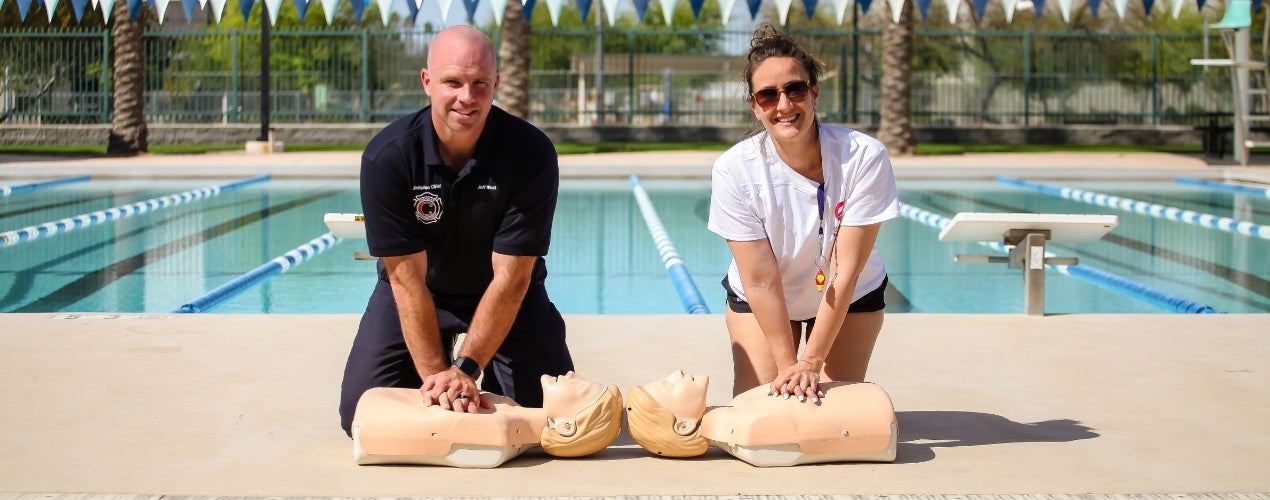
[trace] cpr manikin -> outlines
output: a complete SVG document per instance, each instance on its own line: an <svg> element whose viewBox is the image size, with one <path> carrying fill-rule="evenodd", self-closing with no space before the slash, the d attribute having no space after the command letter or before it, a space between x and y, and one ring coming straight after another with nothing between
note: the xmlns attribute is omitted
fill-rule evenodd
<svg viewBox="0 0 1270 500"><path fill-rule="evenodd" d="M620 431L622 400L617 386L603 386L571 372L561 377L543 376L541 380L544 392L543 408L525 408L507 398L483 392L480 397L492 403L492 408L481 408L478 413L453 412L436 406L425 406L418 389L398 388L376 388L366 391L359 400L352 427L355 462L359 464L419 464L474 468L496 467L538 445L553 456L572 457L589 455L605 448L614 441Z"/></svg>
<svg viewBox="0 0 1270 500"><path fill-rule="evenodd" d="M769 396L770 387L763 385L739 394L726 406L706 408L705 401L708 377L689 375L677 370L664 379L629 389L627 396L627 419L632 438L645 449L660 456L687 457L702 455L712 444L753 465L762 467L850 461L891 461L895 460L898 430L893 406L889 397L879 386L869 383L825 382L819 385L824 396L815 402Z"/></svg>

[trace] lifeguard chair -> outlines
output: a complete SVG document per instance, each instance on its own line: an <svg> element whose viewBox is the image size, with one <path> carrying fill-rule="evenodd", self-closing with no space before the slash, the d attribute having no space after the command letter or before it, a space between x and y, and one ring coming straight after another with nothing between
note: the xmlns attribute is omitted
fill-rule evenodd
<svg viewBox="0 0 1270 500"><path fill-rule="evenodd" d="M1191 64L1199 66L1224 67L1231 69L1232 93L1234 97L1233 124L1233 153L1235 160L1245 167L1248 163L1248 152L1250 148L1270 146L1270 142L1257 142L1249 139L1249 124L1253 122L1270 122L1270 75L1267 71L1267 57L1270 51L1270 15L1262 28L1263 32L1261 54L1254 58L1251 47L1251 30L1253 13L1252 0L1229 0L1223 19L1206 27L1219 31L1227 51L1227 59L1192 59Z"/></svg>

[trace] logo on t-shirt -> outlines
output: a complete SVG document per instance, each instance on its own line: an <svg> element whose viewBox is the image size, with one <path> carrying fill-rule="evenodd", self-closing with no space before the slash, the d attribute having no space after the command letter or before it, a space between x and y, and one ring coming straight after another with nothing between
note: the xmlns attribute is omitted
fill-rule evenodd
<svg viewBox="0 0 1270 500"><path fill-rule="evenodd" d="M442 214L442 199L437 195L430 192L425 192L414 197L414 203L416 214L416 219L425 224L430 224L439 220Z"/></svg>
<svg viewBox="0 0 1270 500"><path fill-rule="evenodd" d="M843 217L844 213L845 201L843 201L836 204L834 212L836 217L840 222Z"/></svg>

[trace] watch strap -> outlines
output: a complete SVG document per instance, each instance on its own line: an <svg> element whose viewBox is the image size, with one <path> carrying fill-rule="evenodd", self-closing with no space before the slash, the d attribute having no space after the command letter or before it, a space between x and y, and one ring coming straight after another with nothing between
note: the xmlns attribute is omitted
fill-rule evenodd
<svg viewBox="0 0 1270 500"><path fill-rule="evenodd" d="M481 371L480 365L474 359L459 356L454 360L453 365L459 368L459 370L474 380L477 378Z"/></svg>

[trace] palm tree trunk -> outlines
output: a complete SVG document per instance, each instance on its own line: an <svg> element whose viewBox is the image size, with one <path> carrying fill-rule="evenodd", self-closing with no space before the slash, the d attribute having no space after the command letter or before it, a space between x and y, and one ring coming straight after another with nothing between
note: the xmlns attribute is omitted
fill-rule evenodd
<svg viewBox="0 0 1270 500"><path fill-rule="evenodd" d="M510 113L524 119L529 119L529 110L530 26L523 16L520 0L509 0L505 11L501 31L499 51L500 69L500 82L496 97L499 106Z"/></svg>
<svg viewBox="0 0 1270 500"><path fill-rule="evenodd" d="M880 119L878 138L888 149L891 155L910 155L914 153L916 140L913 130L911 114L912 92L911 88L913 44L913 1L904 1L899 23L887 23L883 35L883 75L881 92Z"/></svg>
<svg viewBox="0 0 1270 500"><path fill-rule="evenodd" d="M143 13L139 13L137 21L131 19L127 2L118 2L114 9L114 26L113 41L114 61L113 65L114 95L113 115L106 154L114 156L134 156L148 151L148 131L144 114L144 69L142 36L144 31Z"/></svg>

